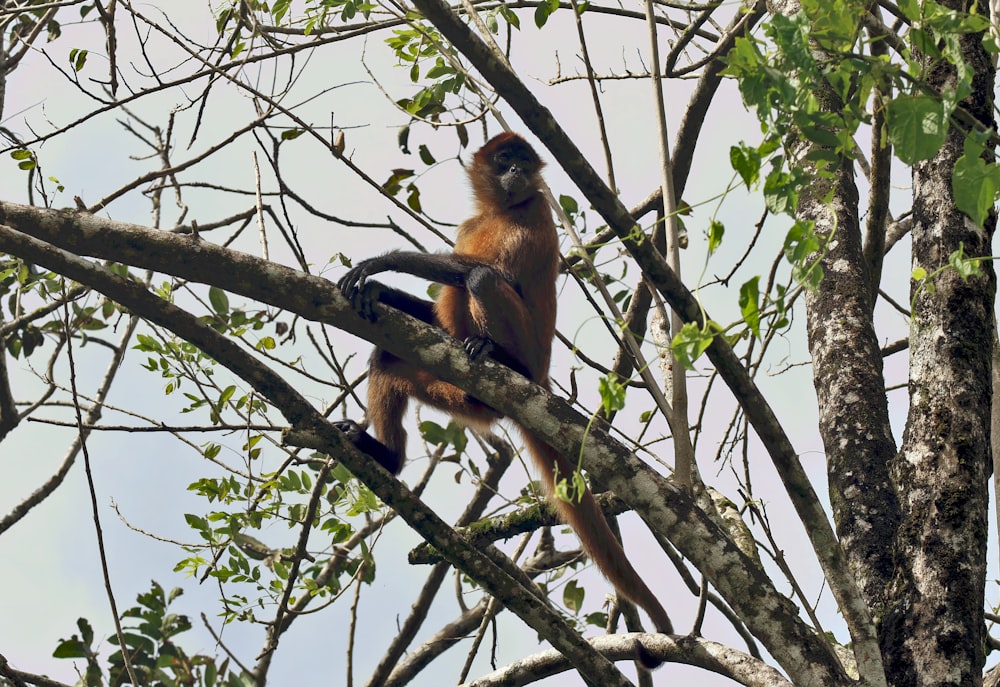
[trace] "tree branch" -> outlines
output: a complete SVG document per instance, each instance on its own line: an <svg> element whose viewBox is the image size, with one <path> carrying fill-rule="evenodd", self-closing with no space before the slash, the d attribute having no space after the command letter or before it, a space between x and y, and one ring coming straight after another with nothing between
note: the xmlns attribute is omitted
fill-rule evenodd
<svg viewBox="0 0 1000 687"><path fill-rule="evenodd" d="M634 637L640 637L644 647L648 647L652 655L665 661L695 666L720 674L748 687L794 687L792 683L777 670L762 661L725 645L698 637L690 636L676 640L663 635L633 634L628 633L596 637L589 640L593 647L613 660L623 660L629 657L628 653ZM573 668L564 657L554 650L547 650L522 659L465 685L463 687L522 687Z"/></svg>
<svg viewBox="0 0 1000 687"><path fill-rule="evenodd" d="M74 211L52 211L0 202L0 224L14 225L30 234L72 252L165 272L185 279L210 284L351 332L465 389L569 455L582 455L584 466L666 537L703 572L790 674L802 676L803 681L832 686L847 680L826 642L803 623L792 603L776 590L759 564L746 556L689 498L609 436L604 426L594 425L562 401L503 366L487 361L472 364L461 345L442 332L400 312L379 305L375 324L359 317L331 283L323 279L195 239L103 219ZM187 322L201 324L185 312L183 321L170 318L167 327L221 361L231 354L244 362L229 367L280 407L293 426L311 428L317 441L340 442L340 438L287 383L227 339L224 350L205 349L203 328L191 329ZM397 482L365 460L343 461L386 502L405 510ZM44 265L55 250L5 227L0 230L0 249ZM478 558L456 564L478 577L492 571ZM742 372L748 386L741 398L760 396L727 346L731 361L721 361ZM91 274L100 269L93 265L73 279L96 286ZM466 551L467 545L455 543L457 536L449 527L448 551ZM423 514L399 511L417 529ZM654 284L661 288L672 273L654 273ZM718 338L712 348L723 346ZM839 552L835 538L830 545Z"/></svg>
<svg viewBox="0 0 1000 687"><path fill-rule="evenodd" d="M293 426L285 438L293 445L313 448L334 456L417 531L446 555L448 561L475 579L567 657L583 676L595 683L625 687L631 684L607 659L595 652L547 603L523 572L493 546L481 552L466 542L403 485L379 465L350 445L338 430L282 378L231 339L226 338L191 314L153 294L139 284L119 277L103 267L0 224L0 249L87 285L128 308L131 312L171 331L198 347L263 394ZM453 354L464 356L464 349L452 341ZM192 241L197 248L205 248L204 242Z"/></svg>
<svg viewBox="0 0 1000 687"><path fill-rule="evenodd" d="M634 231L635 223L616 195L609 190L578 148L548 110L506 65L499 61L442 0L414 0L414 4L479 71L546 146L567 174L608 224L650 281L663 295L684 321L703 324L708 315L643 234ZM859 593L842 548L791 443L769 405L723 337L715 337L706 353L738 400L767 450L800 517L848 626L856 651L867 660L859 660L863 675L870 660L881 669L875 628L866 605ZM767 649L787 668L799 662L784 638L772 637ZM836 676L808 678L792 674L795 681L839 679L840 673ZM644 517L651 515L635 504ZM712 579L713 584L719 587L721 580ZM748 623L758 635L759 629Z"/></svg>

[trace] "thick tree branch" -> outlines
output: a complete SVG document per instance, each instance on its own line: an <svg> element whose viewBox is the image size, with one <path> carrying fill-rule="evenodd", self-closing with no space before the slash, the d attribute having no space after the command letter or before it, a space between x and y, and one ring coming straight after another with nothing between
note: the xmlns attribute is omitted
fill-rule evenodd
<svg viewBox="0 0 1000 687"><path fill-rule="evenodd" d="M695 666L727 677L747 687L794 687L792 683L777 670L758 659L713 641L691 636L677 640L661 635L641 635L644 646L648 646L653 655L665 661ZM520 660L465 685L464 687L518 687L530 685L544 678L571 670L572 666L557 651L547 650ZM626 660L629 656L629 646L636 635L621 634L596 637L589 640L593 647L613 660Z"/></svg>
<svg viewBox="0 0 1000 687"><path fill-rule="evenodd" d="M862 246L858 194L853 163L845 159L839 166L821 175L815 168L806 169L816 180L803 190L795 216L803 221L812 221L823 246L818 257L824 276L816 288L805 292L808 340L819 412L819 428L825 449L830 498L838 533L863 596L874 617L881 617L893 568L893 543L900 519L899 506L888 466L896 451L889 420L882 356L872 319L876 289L872 288L873 273ZM825 110L835 113L844 106L832 88L817 88L817 99ZM819 147L802 138L792 143L792 159L804 160ZM875 242L880 264L884 243L872 237Z"/></svg>
<svg viewBox="0 0 1000 687"><path fill-rule="evenodd" d="M634 231L635 223L618 198L603 182L568 135L557 123L550 112L505 64L495 58L489 49L442 0L414 0L414 4L479 71L547 147L568 175L613 230L647 277L685 321L701 324L707 315L690 292L641 233ZM795 451L770 407L728 344L717 336L707 351L708 356L734 394L767 450L801 519L850 631L862 676L883 674L875 630L868 608L860 594L840 544ZM794 665L798 659L783 640L776 645L768 644L768 650L789 670L786 660Z"/></svg>
<svg viewBox="0 0 1000 687"><path fill-rule="evenodd" d="M338 431L289 384L234 341L221 335L191 314L151 293L138 283L121 278L102 267L0 224L0 249L87 285L128 308L133 313L169 330L195 345L251 385L274 405L292 425L290 442L332 454L387 503L411 526L446 555L449 562L469 574L568 658L583 676L598 684L625 687L631 684L607 659L592 650L540 596L524 573L493 546L481 551L471 546L397 480L376 463L349 444Z"/></svg>
<svg viewBox="0 0 1000 687"><path fill-rule="evenodd" d="M104 220L85 213L44 210L0 202L0 224L14 225L30 234L72 252L154 270L216 286L352 332L474 394L569 455L583 455L584 466L602 483L611 488L709 577L718 590L791 674L801 676L804 682L832 686L847 680L825 640L816 636L801 619L792 604L776 590L760 566L740 551L720 528L686 496L595 425L587 432L588 421L564 402L506 368L488 361L474 365L458 343L440 331L392 309L378 308L379 322L370 323L357 316L333 285L323 279L195 239ZM314 410L297 395L291 400L273 387L281 379L262 366L255 365L237 372L279 405L293 426L309 426ZM395 479L386 487L386 473L368 467L362 473L345 463L385 501L399 506ZM46 253L20 247L24 240L15 241L19 231L0 230L0 249L39 263ZM167 328L202 347L192 331L173 323ZM654 274L658 287L671 273ZM743 371L734 355L730 364ZM243 355L234 343L230 353ZM226 352L205 351L217 358ZM318 433L319 441L327 440L327 434Z"/></svg>

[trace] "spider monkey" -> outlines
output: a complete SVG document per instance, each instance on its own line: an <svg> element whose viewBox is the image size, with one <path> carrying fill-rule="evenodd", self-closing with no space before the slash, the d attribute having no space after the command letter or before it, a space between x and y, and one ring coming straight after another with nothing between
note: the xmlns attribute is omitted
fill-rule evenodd
<svg viewBox="0 0 1000 687"><path fill-rule="evenodd" d="M337 284L361 316L374 321L373 302L381 302L443 329L462 342L472 359L489 356L549 390L548 374L556 317L556 285L560 253L556 228L540 188L542 161L522 136L504 132L488 141L473 157L468 172L476 203L476 214L460 225L452 254L393 252L358 263ZM395 475L405 461L406 434L401 423L411 397L447 412L468 426L485 430L502 416L492 408L455 386L377 347L369 360L368 415L374 438L351 420L337 423L353 443ZM659 632L672 634L672 625L663 607L629 562L589 489L576 504L553 498L560 516L573 527L588 554L619 592L646 610ZM523 437L537 465L548 494L553 494L555 476L568 477L577 467L570 460L521 427ZM443 285L435 303L370 280L374 274L390 271L408 273ZM642 648L639 657L649 668L660 664Z"/></svg>

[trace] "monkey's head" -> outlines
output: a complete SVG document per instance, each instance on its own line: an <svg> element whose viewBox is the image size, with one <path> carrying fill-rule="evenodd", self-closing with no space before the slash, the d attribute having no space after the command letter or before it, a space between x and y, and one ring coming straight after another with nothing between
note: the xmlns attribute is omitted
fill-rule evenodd
<svg viewBox="0 0 1000 687"><path fill-rule="evenodd" d="M510 209L531 200L540 188L539 172L544 164L529 144L518 134L506 132L493 137L474 155L469 173L476 196L480 201L492 203L499 209Z"/></svg>

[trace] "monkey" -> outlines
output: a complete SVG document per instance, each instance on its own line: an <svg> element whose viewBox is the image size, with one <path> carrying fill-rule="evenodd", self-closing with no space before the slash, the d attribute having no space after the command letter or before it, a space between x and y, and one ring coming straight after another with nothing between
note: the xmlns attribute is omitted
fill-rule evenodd
<svg viewBox="0 0 1000 687"><path fill-rule="evenodd" d="M550 357L556 322L556 286L560 255L557 231L548 204L540 191L543 162L524 137L508 132L495 136L475 153L467 170L475 202L475 214L459 226L453 252L436 254L395 251L359 262L337 284L360 316L374 321L373 303L383 303L443 329L460 342L472 359L492 358L548 390ZM367 419L375 437L350 419L335 423L357 447L397 475L405 460L406 433L402 421L411 397L444 411L473 429L487 430L501 416L496 410L449 383L377 347L370 358ZM589 489L574 504L553 497L556 478L568 478L576 468L575 463L527 430L519 427L548 494L562 519L572 526L588 555L622 595L646 610L659 633L672 634L673 628L666 611L630 563ZM389 271L407 273L442 285L434 303L369 279L375 274ZM650 669L661 663L640 646L639 657Z"/></svg>

